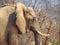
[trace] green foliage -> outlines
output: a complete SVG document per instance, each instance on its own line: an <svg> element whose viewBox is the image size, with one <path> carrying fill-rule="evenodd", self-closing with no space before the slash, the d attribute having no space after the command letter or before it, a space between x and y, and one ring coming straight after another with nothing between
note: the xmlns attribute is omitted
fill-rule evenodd
<svg viewBox="0 0 60 45"><path fill-rule="evenodd" d="M60 45L59 41L51 40L47 45ZM50 43L51 44L49 44L49 43Z"/></svg>

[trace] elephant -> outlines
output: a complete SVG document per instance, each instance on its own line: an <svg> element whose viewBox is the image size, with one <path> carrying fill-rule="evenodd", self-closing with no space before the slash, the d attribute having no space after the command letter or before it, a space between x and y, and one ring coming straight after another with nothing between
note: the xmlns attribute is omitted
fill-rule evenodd
<svg viewBox="0 0 60 45"><path fill-rule="evenodd" d="M29 7L27 7L23 4L19 2L19 4L18 2L15 6L13 5L8 5L1 8L0 9L0 45L18 45L18 34L19 32L26 33L27 29L29 29L33 31L35 35L36 38L36 35L40 35L38 34L44 35L38 31L40 29L35 27L37 27L36 24L38 24L37 21L35 14L33 9ZM16 7L16 8L15 9L15 7ZM3 15L3 13L4 13L4 14ZM36 23L35 24L35 22L36 22ZM35 32L36 32L36 33L35 34ZM37 41L37 38L36 39ZM38 42L39 42L39 41L38 40Z"/></svg>

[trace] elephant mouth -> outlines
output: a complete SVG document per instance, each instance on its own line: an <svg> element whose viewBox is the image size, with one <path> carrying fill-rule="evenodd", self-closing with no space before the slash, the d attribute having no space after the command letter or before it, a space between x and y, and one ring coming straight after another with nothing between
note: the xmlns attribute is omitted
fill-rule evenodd
<svg viewBox="0 0 60 45"><path fill-rule="evenodd" d="M40 30L39 26L38 21L34 20L30 22L29 23L29 29L32 30L32 31L37 33L42 36L50 36L50 34L45 34L39 31Z"/></svg>

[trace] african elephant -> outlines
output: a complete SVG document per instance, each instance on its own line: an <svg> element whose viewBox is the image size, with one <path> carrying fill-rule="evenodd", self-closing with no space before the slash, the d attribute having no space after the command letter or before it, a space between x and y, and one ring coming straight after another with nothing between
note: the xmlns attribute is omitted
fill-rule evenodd
<svg viewBox="0 0 60 45"><path fill-rule="evenodd" d="M35 20L36 19L36 17L34 12L32 8L27 8L26 6L24 6L24 4L21 3L17 3L17 5L16 5L16 10L15 10L15 6L12 5L9 5L2 8L0 8L0 45L18 45L18 35L17 34L18 34L18 30L20 30L22 33L26 33L26 31L28 27L29 29L32 29L30 27L33 27L34 28L34 31L33 32L38 35L38 33L35 33L35 32L38 32L37 30L38 30L38 28L34 27L34 25L36 25L35 22L38 22ZM16 14L15 14L15 11L16 11ZM19 25L18 23L20 23ZM17 22L15 23L15 22ZM18 29L18 28L20 28ZM6 38L8 38L6 39ZM4 13L4 14L3 14ZM17 14L17 15L16 14ZM20 21L20 22L19 22ZM28 22L28 23L27 23ZM37 24L38 24L38 23ZM31 25L30 24L31 24ZM36 30L36 31L35 30ZM41 33L40 34L41 34ZM36 36L35 36L36 37ZM36 38L37 39L37 38ZM7 43L8 42L8 43Z"/></svg>

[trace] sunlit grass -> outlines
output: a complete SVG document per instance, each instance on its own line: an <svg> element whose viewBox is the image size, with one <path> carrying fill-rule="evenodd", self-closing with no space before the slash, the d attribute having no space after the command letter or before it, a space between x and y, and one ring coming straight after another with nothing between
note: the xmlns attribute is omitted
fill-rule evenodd
<svg viewBox="0 0 60 45"><path fill-rule="evenodd" d="M60 45L59 41L51 40L51 41L46 44L48 45Z"/></svg>

